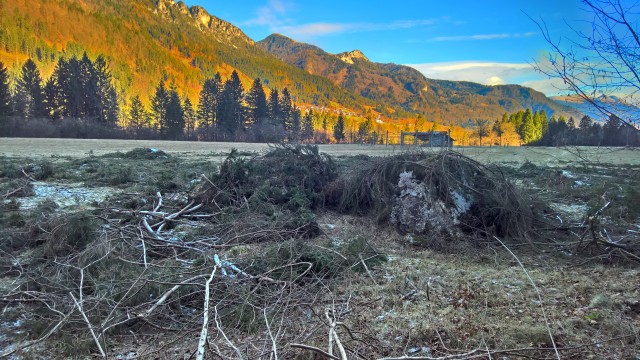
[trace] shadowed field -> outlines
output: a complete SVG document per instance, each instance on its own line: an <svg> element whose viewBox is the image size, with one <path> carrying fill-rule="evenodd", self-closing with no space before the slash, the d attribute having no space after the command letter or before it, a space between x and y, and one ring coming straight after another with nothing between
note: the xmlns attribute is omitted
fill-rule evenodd
<svg viewBox="0 0 640 360"><path fill-rule="evenodd" d="M80 158L90 154L97 155L118 152L124 152L143 147L156 148L170 154L175 154L203 156L214 154L227 153L232 149L249 152L263 152L269 148L269 144L249 143L223 143L135 140L75 139L4 138L0 138L0 155L12 157L46 157L55 156ZM550 148L546 147L455 147L456 151L482 162L489 163L521 164L527 161L537 165L560 166L577 162L600 163L614 165L640 165L640 150L631 148L579 147ZM401 153L416 148L409 146L400 146L340 144L319 145L320 151L333 156L345 156L363 154L374 156L383 156ZM440 151L440 148L421 148L426 151Z"/></svg>

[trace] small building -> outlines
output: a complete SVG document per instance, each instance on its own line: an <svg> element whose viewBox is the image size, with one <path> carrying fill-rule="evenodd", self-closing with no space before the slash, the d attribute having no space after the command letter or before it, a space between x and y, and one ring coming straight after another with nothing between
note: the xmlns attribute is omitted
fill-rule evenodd
<svg viewBox="0 0 640 360"><path fill-rule="evenodd" d="M452 147L455 140L450 136L450 131L429 131L427 132L402 132L400 141L401 145L407 144L405 141L405 136L413 137L413 145L419 145L429 147Z"/></svg>

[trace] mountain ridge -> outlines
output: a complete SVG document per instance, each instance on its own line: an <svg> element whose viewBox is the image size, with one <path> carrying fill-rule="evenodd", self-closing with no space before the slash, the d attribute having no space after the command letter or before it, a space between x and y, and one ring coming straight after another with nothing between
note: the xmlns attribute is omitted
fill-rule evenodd
<svg viewBox="0 0 640 360"><path fill-rule="evenodd" d="M514 112L530 108L537 110L544 110L550 114L557 113L567 115L577 112L564 104L559 104L548 98L543 94L532 89L516 85L506 85L490 86L467 82L429 79L417 70L408 66L391 63L378 63L370 61L361 51L356 51L331 54L316 46L299 42L280 34L273 34L255 44L283 61L317 75L326 77L342 88L391 107L398 106L406 112L424 114L431 120L446 124L472 120L476 118L494 120L502 116L503 112Z"/></svg>
<svg viewBox="0 0 640 360"><path fill-rule="evenodd" d="M268 89L280 89L287 87L296 102L365 115L370 112L390 118L407 119L421 114L429 120L445 124L465 123L477 119L497 119L505 112L517 111L527 107L545 110L549 113L567 110L550 102L543 94L517 86L493 87L470 83L428 79L417 70L403 65L373 63L359 49L331 55L318 47L275 34L259 42L252 40L238 27L209 13L201 5L187 6L183 1L163 0L68 0L64 1L34 0L0 0L0 20L4 26L0 31L0 60L9 65L14 77L27 57L34 58L46 77L52 72L58 57L80 56L85 50L92 56L103 54L108 58L123 101L137 93L146 101L161 79L192 99L196 99L204 79L218 72L226 79L234 69L238 71L246 89L254 78L260 78ZM268 47L264 44L267 39L273 39ZM75 26L59 26L68 23Z"/></svg>

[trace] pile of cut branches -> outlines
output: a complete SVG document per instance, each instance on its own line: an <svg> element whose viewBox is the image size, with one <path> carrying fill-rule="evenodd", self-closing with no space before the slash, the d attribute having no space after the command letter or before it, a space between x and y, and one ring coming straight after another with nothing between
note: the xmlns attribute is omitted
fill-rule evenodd
<svg viewBox="0 0 640 360"><path fill-rule="evenodd" d="M457 152L446 151L436 154L408 153L372 160L369 165L331 185L330 199L340 212L363 214L374 213L380 220L389 220L401 231L415 234L460 235L458 231L479 233L514 239L524 239L535 224L534 201L521 190L514 187L497 168L488 167Z"/></svg>

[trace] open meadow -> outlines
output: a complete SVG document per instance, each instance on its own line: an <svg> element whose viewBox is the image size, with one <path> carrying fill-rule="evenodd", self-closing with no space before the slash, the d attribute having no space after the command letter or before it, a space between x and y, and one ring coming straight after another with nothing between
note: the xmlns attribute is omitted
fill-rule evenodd
<svg viewBox="0 0 640 360"><path fill-rule="evenodd" d="M500 147L438 149L348 145L295 146L231 143L0 138L0 358L19 359L45 358L192 359L206 348L210 359L640 359L640 154L637 149Z"/></svg>
<svg viewBox="0 0 640 360"><path fill-rule="evenodd" d="M129 151L138 148L157 148L169 154L203 157L210 155L225 154L234 148L244 152L261 152L269 149L269 144L251 143L221 143L178 141L87 139L70 139L0 138L0 155L10 157L29 157L33 158L52 157L61 157L82 158L92 154L96 156L111 153ZM454 147L456 151L486 163L521 164L528 161L537 165L550 166L577 165L584 162L614 165L640 165L640 151L636 148L574 147ZM411 146L388 145L327 144L318 146L321 152L334 156L349 156L361 154L372 156L384 156L402 153L416 148ZM418 148L424 151L440 151L440 148Z"/></svg>

